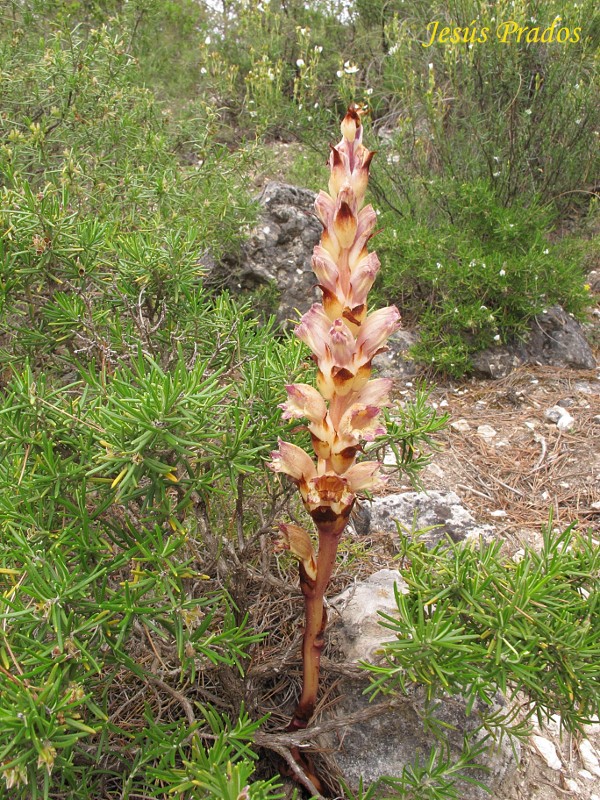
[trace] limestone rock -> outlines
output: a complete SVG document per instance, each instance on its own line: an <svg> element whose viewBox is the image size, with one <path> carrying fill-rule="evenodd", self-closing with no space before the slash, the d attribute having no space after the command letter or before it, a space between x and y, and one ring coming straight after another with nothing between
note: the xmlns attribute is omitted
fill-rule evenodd
<svg viewBox="0 0 600 800"><path fill-rule="evenodd" d="M388 350L376 356L373 362L377 377L384 377L396 380L405 380L414 377L417 372L417 366L408 353L409 349L419 340L416 333L404 330L400 330L392 334L387 341Z"/></svg>
<svg viewBox="0 0 600 800"><path fill-rule="evenodd" d="M455 492L427 491L429 492L408 492L375 498L371 505L370 529L395 533L397 529L395 521L400 521L402 533L434 527L424 534L422 538L428 546L432 546L448 534L455 542L482 537L487 541L493 535L493 527L476 522Z"/></svg>
<svg viewBox="0 0 600 800"><path fill-rule="evenodd" d="M320 301L321 292L315 288L316 280L311 268L311 259L314 246L319 243L322 227L314 212L315 193L307 189L272 181L265 186L258 199L261 209L259 221L242 247L241 255L235 259L229 258L209 274L209 282L224 284L233 292L244 290L255 290L261 287L272 286L278 297L277 318L284 325L299 318L298 311L305 313L313 302Z"/></svg>
<svg viewBox="0 0 600 800"><path fill-rule="evenodd" d="M544 313L537 316L527 345L530 361L554 366L571 367L577 369L594 369L597 365L590 347L583 334L582 326L559 306L553 306Z"/></svg>
<svg viewBox="0 0 600 800"><path fill-rule="evenodd" d="M365 719L360 724L344 727L341 732L321 736L319 742L330 754L344 778L352 786L356 787L362 777L366 786L384 776L399 777L405 765L414 763L416 755L424 760L438 741L430 734L426 735L420 715L425 707L422 693L414 691L390 713ZM394 583L400 591L407 590L397 570L380 570L333 600L332 604L339 615L332 633L336 638L339 647L349 661L373 660L381 643L390 638L390 632L379 625L380 612L391 614L395 612ZM479 772L473 777L492 788L492 796L502 797L501 785L515 774L516 765L510 745L504 740L503 745L479 760L490 772ZM446 698L436 711L436 715L448 725L451 753L458 756L461 751L464 733L477 727L477 715L466 716L464 702L459 698ZM362 680L345 678L340 689L340 697L328 713L342 717L369 709L369 698L363 693L367 683L366 675ZM460 784L460 797L464 800L482 800L490 796L481 789L465 782Z"/></svg>
<svg viewBox="0 0 600 800"><path fill-rule="evenodd" d="M347 660L357 662L362 659L370 661L374 660L383 642L393 640L395 636L381 627L379 611L392 614L397 610L394 591L394 585L402 592L409 591L398 570L382 569L370 576L365 580L352 586L329 602L340 615L341 626L336 629L336 635L341 636L344 642L344 650Z"/></svg>
<svg viewBox="0 0 600 800"><path fill-rule="evenodd" d="M534 318L528 336L524 342L486 349L474 355L472 359L475 372L484 377L503 378L517 367L527 363L579 369L595 369L596 362L591 349L585 337L583 327L560 306L553 306Z"/></svg>

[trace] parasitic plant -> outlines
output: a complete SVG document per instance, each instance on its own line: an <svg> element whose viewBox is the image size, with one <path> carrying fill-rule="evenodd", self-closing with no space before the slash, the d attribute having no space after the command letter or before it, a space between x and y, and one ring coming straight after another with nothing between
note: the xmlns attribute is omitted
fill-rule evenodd
<svg viewBox="0 0 600 800"><path fill-rule="evenodd" d="M371 359L385 348L386 338L400 326L400 314L394 306L367 313L367 297L381 264L375 252L369 253L367 247L376 223L376 214L371 205L363 205L372 153L362 143L362 108L352 105L341 123L342 140L331 148L329 193L320 191L314 207L323 227L321 240L314 250L312 264L322 295L322 304L314 304L297 325L295 333L310 348L317 365L316 387L300 383L286 386L288 398L282 406L285 418L307 418L315 458L296 445L280 440L278 449L272 453L271 469L288 475L297 484L305 507L312 518L318 533L318 551L316 555L308 531L294 524L281 524L281 547L290 550L299 560L300 582L305 601L306 620L303 643L303 690L289 727L291 731L306 727L315 708L326 617L324 595L333 570L339 541L348 521L358 492L378 488L384 480L377 461L356 462L362 443L386 432L380 413L389 402L390 379L371 379Z"/></svg>

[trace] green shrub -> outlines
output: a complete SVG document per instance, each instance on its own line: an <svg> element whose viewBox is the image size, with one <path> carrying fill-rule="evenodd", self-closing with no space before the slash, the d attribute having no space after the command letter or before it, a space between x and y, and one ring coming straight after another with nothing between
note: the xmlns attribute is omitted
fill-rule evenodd
<svg viewBox="0 0 600 800"><path fill-rule="evenodd" d="M545 236L549 226L549 210L536 204L515 203L509 209L499 202L490 186L486 183L453 185L441 182L433 188L451 221L438 220L436 228L424 222L416 224L389 211L383 217L383 228L377 248L383 263L378 289L382 297L392 298L419 323L420 342L414 349L415 356L436 369L458 377L470 369L470 355L481 349L508 342L525 333L531 319L551 305L558 304L580 315L591 300L584 283L582 248L567 241L551 245Z"/></svg>
<svg viewBox="0 0 600 800"><path fill-rule="evenodd" d="M569 731L578 731L600 712L600 648L597 639L599 596L597 584L600 552L591 534L577 534L572 527L557 535L547 526L541 551L527 549L520 559L508 559L500 554L501 544L456 544L447 539L429 551L422 542L407 540L402 557L408 592L396 591L397 614L382 614L381 625L397 637L383 645L381 663L364 665L372 674L371 692L407 694L411 686L423 687L426 697L425 722L441 741L427 758L405 768L401 776L382 780L370 789L374 793L390 786L394 797L428 800L460 797L457 781L468 779L484 748L506 736L524 738L529 732L528 721L535 716L541 724L559 712L562 726ZM466 701L467 713L478 721L466 739L464 754L458 760L447 757L447 725L436 718L436 706L457 695ZM498 690L508 697L506 705L498 705Z"/></svg>

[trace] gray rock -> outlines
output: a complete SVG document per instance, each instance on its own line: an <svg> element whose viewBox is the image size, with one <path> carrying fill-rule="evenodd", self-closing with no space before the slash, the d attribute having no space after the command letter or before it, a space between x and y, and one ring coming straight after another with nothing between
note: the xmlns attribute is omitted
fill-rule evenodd
<svg viewBox="0 0 600 800"><path fill-rule="evenodd" d="M559 405L555 405L545 411L545 418L556 424L561 431L567 431L571 430L575 423L575 420L571 414L563 407Z"/></svg>
<svg viewBox="0 0 600 800"><path fill-rule="evenodd" d="M596 362L581 325L559 306L554 306L534 318L529 335L524 342L487 349L474 355L472 359L475 372L485 377L498 378L504 377L517 367L527 363L577 369L595 369Z"/></svg>
<svg viewBox="0 0 600 800"><path fill-rule="evenodd" d="M387 341L388 350L376 356L373 363L378 377L384 377L396 380L410 379L417 374L417 366L408 353L409 349L418 341L418 335L414 332L401 330L392 334Z"/></svg>
<svg viewBox="0 0 600 800"><path fill-rule="evenodd" d="M534 323L527 347L531 362L538 358L540 363L555 366L564 366L579 369L594 369L597 365L590 347L583 334L582 326L559 306L554 306L535 318Z"/></svg>
<svg viewBox="0 0 600 800"><path fill-rule="evenodd" d="M372 661L376 658L383 642L393 640L395 636L381 627L379 611L392 615L397 609L394 591L394 583L400 592L407 592L408 588L398 570L382 569L360 582L350 587L330 601L330 605L340 614L339 622L336 628L336 638L341 637L345 656L348 661L355 662L362 660Z"/></svg>
<svg viewBox="0 0 600 800"><path fill-rule="evenodd" d="M315 193L309 190L272 181L267 184L258 198L261 208L259 221L242 248L241 255L234 260L230 258L210 273L209 281L226 286L235 293L244 290L254 291L262 287L272 286L278 297L277 318L284 326L298 319L298 311L305 313L312 303L320 300L321 292L315 287L316 279L311 268L311 259L314 246L319 243L322 227L314 212Z"/></svg>
<svg viewBox="0 0 600 800"><path fill-rule="evenodd" d="M371 505L371 514L370 529L394 533L397 531L396 520L401 524L401 532L405 534L413 531L426 530L421 539L429 546L433 546L448 534L456 542L482 537L487 541L493 536L492 526L477 523L454 492L428 491L430 492L408 492L375 498Z"/></svg>
<svg viewBox="0 0 600 800"><path fill-rule="evenodd" d="M528 358L526 348L519 344L512 345L504 345L483 350L474 354L471 359L474 371L476 375L486 378L499 379L505 377L517 368L527 362Z"/></svg>
<svg viewBox="0 0 600 800"><path fill-rule="evenodd" d="M424 760L438 741L424 730L422 715L425 705L422 692L415 690L390 713L364 719L361 723L344 727L341 733L322 736L319 742L329 752L347 783L356 788L361 777L367 785L384 776L399 777L406 765L414 763L416 755ZM380 570L333 600L332 604L340 616L332 633L348 661L373 660L382 642L394 637L379 625L380 612L391 614L395 612L394 583L401 592L407 589L397 570ZM452 727L447 730L451 753L457 758L461 751L464 733L478 727L477 713L466 716L465 703L459 698L446 698L436 710L436 717ZM501 797L500 788L516 772L516 764L510 745L505 739L500 747L480 758L480 762L490 772L479 772L472 776L488 785L496 797ZM363 693L367 683L366 675L364 680L345 678L340 689L340 697L329 713L341 717L369 710L369 697ZM481 800L490 796L484 791L465 782L460 782L462 800Z"/></svg>

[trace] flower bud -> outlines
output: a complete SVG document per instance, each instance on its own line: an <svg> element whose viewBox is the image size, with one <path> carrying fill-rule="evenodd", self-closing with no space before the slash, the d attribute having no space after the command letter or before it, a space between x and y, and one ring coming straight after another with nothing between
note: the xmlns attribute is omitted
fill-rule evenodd
<svg viewBox="0 0 600 800"><path fill-rule="evenodd" d="M360 115L356 106L352 104L349 108L341 124L341 132L344 139L353 144L361 128L361 124Z"/></svg>
<svg viewBox="0 0 600 800"><path fill-rule="evenodd" d="M311 539L309 533L298 525L281 523L279 526L281 536L276 549L284 550L288 550L299 559L303 566L307 575L312 579L316 579L317 571L317 564Z"/></svg>

